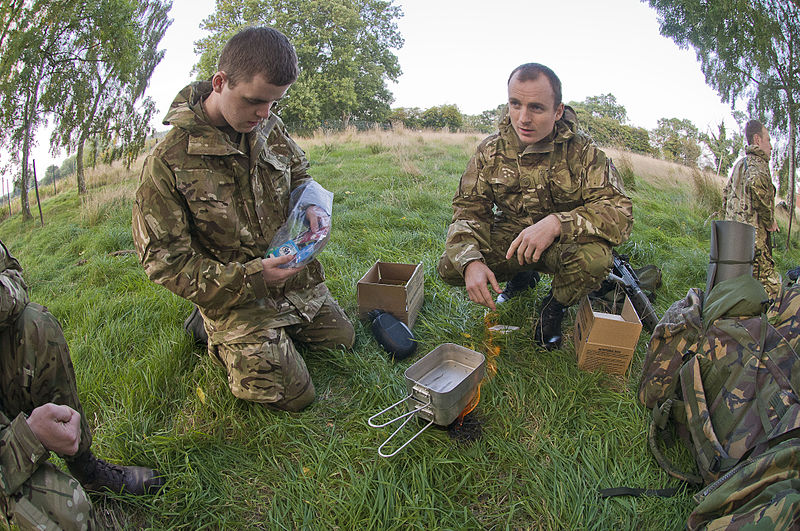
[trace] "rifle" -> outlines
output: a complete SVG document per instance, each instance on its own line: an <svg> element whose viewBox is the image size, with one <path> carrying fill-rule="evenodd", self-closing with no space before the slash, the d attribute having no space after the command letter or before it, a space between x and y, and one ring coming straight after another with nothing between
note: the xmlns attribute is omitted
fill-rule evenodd
<svg viewBox="0 0 800 531"><path fill-rule="evenodd" d="M651 302L645 293L641 289L639 280L634 270L626 260L615 252L613 252L613 264L607 280L604 284L610 281L623 288L630 299L643 324L648 330L652 331L660 320L653 307Z"/></svg>

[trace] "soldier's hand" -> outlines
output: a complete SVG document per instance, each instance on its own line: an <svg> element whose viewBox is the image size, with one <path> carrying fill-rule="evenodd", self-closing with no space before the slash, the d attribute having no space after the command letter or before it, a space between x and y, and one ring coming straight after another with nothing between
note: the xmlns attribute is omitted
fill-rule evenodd
<svg viewBox="0 0 800 531"><path fill-rule="evenodd" d="M62 456L71 456L77 452L81 437L80 422L80 414L68 406L48 403L34 409L28 417L27 422L31 430L44 447Z"/></svg>
<svg viewBox="0 0 800 531"><path fill-rule="evenodd" d="M496 293L502 293L494 274L483 262L476 260L468 264L464 272L465 283L467 291L471 301L480 304L493 310L497 310L496 309L492 296L487 288L487 284L490 284Z"/></svg>
<svg viewBox="0 0 800 531"><path fill-rule="evenodd" d="M306 216L309 222L309 227L312 233L315 233L330 225L330 217L320 206L313 205L306 208Z"/></svg>
<svg viewBox="0 0 800 531"><path fill-rule="evenodd" d="M274 286L279 285L302 270L305 266L298 268L280 268L280 266L289 262L294 258L294 255L286 255L277 257L262 259L262 275L265 281L268 286Z"/></svg>
<svg viewBox="0 0 800 531"><path fill-rule="evenodd" d="M773 224L771 228L767 230L770 232L779 232L779 228L777 222L773 222Z"/></svg>
<svg viewBox="0 0 800 531"><path fill-rule="evenodd" d="M543 219L521 231L517 237L513 240L506 254L506 259L509 259L516 254L518 263L522 265L538 262L542 254L553 242L561 233L561 224L557 217L551 214Z"/></svg>

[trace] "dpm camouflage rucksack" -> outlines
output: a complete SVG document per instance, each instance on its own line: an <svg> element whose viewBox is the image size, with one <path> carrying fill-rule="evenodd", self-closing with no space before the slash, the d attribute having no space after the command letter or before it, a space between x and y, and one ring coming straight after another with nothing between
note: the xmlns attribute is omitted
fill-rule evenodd
<svg viewBox="0 0 800 531"><path fill-rule="evenodd" d="M768 318L765 312L766 293L759 282L747 275L718 283L704 300L701 290L691 289L686 298L673 304L656 327L648 347L639 390L640 401L653 410L648 440L652 451L661 466L675 477L706 488L695 497L699 504L687 522L690 529L737 529L747 521L772 529L783 527L789 529L800 521L800 444L796 438L800 433L800 361L796 351L800 337L800 287L787 290ZM699 473L680 469L662 450L674 429L690 451Z"/></svg>

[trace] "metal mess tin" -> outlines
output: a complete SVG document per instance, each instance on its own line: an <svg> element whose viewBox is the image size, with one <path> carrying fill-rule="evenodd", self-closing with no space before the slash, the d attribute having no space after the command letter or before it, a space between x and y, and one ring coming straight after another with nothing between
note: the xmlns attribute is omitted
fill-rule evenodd
<svg viewBox="0 0 800 531"><path fill-rule="evenodd" d="M402 399L369 418L367 423L372 427L379 428L406 419L378 448L378 452L381 457L390 457L396 454L434 423L440 426L447 426L457 419L477 393L479 384L485 375L485 356L480 353L452 343L446 343L437 347L408 368L404 373L408 395ZM406 424L415 416L429 422L391 454L387 454L382 450ZM409 411L383 423L376 423L376 418L403 404L405 401Z"/></svg>

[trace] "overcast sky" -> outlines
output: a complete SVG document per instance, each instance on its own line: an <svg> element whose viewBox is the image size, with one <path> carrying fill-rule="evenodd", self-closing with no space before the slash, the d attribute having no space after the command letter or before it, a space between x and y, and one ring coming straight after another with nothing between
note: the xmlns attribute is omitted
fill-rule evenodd
<svg viewBox="0 0 800 531"><path fill-rule="evenodd" d="M456 104L464 114L477 114L505 102L507 76L514 67L527 62L539 62L550 66L562 80L564 101L581 101L587 97L611 92L625 106L631 125L654 129L659 118L687 118L702 131L708 131L722 120L735 128L730 109L705 82L694 52L680 49L670 40L659 35L656 13L646 4L636 0L493 0L395 0L405 14L397 23L406 45L396 51L403 73L398 82L389 84L395 98L394 106L426 108L443 104ZM204 35L198 24L214 10L214 0L173 0L172 23L160 46L167 52L153 75L148 93L156 102L158 110L154 125L163 131L162 119L176 93L193 79L190 71L197 60L193 43ZM46 154L48 135L40 135L40 144L34 152L41 173L50 164L64 160L64 152L54 158Z"/></svg>

